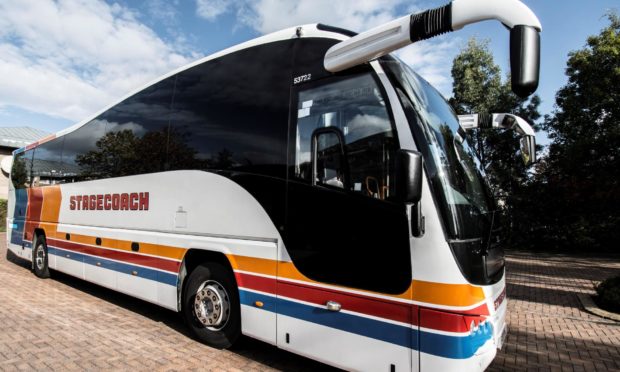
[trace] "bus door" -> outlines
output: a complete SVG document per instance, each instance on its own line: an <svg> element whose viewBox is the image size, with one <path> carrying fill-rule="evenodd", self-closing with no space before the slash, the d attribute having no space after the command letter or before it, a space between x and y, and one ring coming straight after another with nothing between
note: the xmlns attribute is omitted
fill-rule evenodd
<svg viewBox="0 0 620 372"><path fill-rule="evenodd" d="M369 370L398 371L417 369L417 360L412 363L412 349L415 336L412 326L415 313L407 302L412 277L407 216L405 206L394 201L393 170L398 143L387 101L375 73L369 68L344 75L315 80L293 86L292 110L289 138L289 179L287 187L287 210L284 241L291 262L281 262L278 271L278 301L277 338L278 346L321 360L329 360L344 368Z"/></svg>

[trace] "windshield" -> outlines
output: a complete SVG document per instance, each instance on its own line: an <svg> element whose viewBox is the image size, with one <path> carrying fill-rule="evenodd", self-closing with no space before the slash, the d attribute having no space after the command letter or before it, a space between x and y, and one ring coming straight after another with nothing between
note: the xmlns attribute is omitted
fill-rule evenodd
<svg viewBox="0 0 620 372"><path fill-rule="evenodd" d="M431 181L440 206L449 237L455 239L486 238L490 227L490 213L494 210L489 191L478 159L466 140L464 132L460 127L455 113L440 93L403 63L393 60L382 62L396 84L396 88L405 109L415 139L419 149L423 153Z"/></svg>

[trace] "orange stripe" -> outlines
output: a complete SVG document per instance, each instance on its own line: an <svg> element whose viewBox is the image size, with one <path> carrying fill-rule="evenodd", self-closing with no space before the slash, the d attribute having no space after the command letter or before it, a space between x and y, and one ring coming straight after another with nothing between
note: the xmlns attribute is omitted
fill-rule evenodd
<svg viewBox="0 0 620 372"><path fill-rule="evenodd" d="M174 247L145 243L139 243L139 253L147 254L164 258L169 258L182 260L187 249ZM117 249L131 252L131 241L126 241L101 237L101 242L100 247L107 248ZM75 234L71 234L70 241L72 242L91 245L96 245L96 237ZM56 236L57 239L66 241L66 233L57 233Z"/></svg>
<svg viewBox="0 0 620 372"><path fill-rule="evenodd" d="M50 222L54 222L58 221L60 209L62 198L61 192L59 186L50 186L46 187L42 187L43 204L41 214L41 221ZM57 224L53 223L49 223L50 231L49 235L53 237L56 236L56 232Z"/></svg>
<svg viewBox="0 0 620 372"><path fill-rule="evenodd" d="M486 299L484 293L481 287L477 287L467 284L448 284L413 280L412 284L413 292L413 300L427 303L450 306L457 306L461 307L474 305Z"/></svg>
<svg viewBox="0 0 620 372"><path fill-rule="evenodd" d="M228 254L226 255L230 262L233 269L237 270L241 270L265 275L276 276L277 261L273 260Z"/></svg>

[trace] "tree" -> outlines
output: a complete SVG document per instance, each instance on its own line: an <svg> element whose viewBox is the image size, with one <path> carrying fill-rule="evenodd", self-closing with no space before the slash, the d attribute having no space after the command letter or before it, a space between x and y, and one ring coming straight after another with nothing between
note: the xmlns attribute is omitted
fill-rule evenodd
<svg viewBox="0 0 620 372"><path fill-rule="evenodd" d="M478 41L473 37L454 60L452 68L453 86L453 96L449 101L458 114L483 113L511 113L521 116L536 128L535 121L541 117L538 108L541 99L536 95L524 100L512 93L509 76L502 82L500 68L494 62L493 57L488 48L488 41ZM468 133L468 140L477 153L482 166L486 171L496 197L503 204L509 236L513 240L517 237L523 235L518 222L524 219L519 215L521 207L527 196L524 192L524 185L529 179L528 168L524 166L519 155L518 139L512 130L499 131L492 129L475 130Z"/></svg>
<svg viewBox="0 0 620 372"><path fill-rule="evenodd" d="M540 233L544 239L556 245L581 249L595 249L604 250L617 247L620 237L619 228L620 191L618 185L620 175L620 16L611 12L608 16L610 24L597 35L589 37L584 48L570 53L566 70L569 82L557 92L555 110L545 121L543 125L552 140L547 159L539 166L537 178L542 193L554 196L549 203L546 213L541 216L540 225L550 227Z"/></svg>

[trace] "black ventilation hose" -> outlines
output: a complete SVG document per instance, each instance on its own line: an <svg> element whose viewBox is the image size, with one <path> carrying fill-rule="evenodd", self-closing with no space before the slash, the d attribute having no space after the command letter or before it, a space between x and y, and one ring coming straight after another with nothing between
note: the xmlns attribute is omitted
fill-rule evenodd
<svg viewBox="0 0 620 372"><path fill-rule="evenodd" d="M452 26L452 5L451 3L441 7L434 9L427 10L423 12L411 15L410 26L410 41L415 42L433 37L445 33L453 31Z"/></svg>

